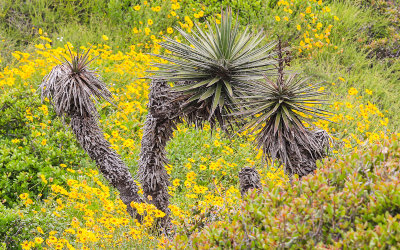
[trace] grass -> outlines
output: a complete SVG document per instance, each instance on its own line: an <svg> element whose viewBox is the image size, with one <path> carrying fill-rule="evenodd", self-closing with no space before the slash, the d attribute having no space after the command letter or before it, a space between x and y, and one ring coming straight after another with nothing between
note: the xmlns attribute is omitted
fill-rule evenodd
<svg viewBox="0 0 400 250"><path fill-rule="evenodd" d="M400 121L399 110L400 105L397 94L400 90L400 85L397 83L400 78L400 64L399 60L395 60L391 65L386 61L380 61L373 58L367 58L368 50L362 47L363 43L359 43L357 40L373 39L366 34L367 26L378 26L376 30L384 29L389 25L384 16L378 14L372 9L361 9L355 5L341 2L336 4L332 7L332 11L341 17L341 21L337 28L336 35L332 40L338 47L343 48L343 52L339 55L328 55L321 53L311 61L301 65L306 73L317 76L329 82L337 82L337 78L342 75L346 80L345 84L339 86L335 86L333 92L340 95L345 93L349 87L355 87L361 90L370 89L375 92L373 102L378 104L379 108L383 110L389 110L388 115L393 122L391 128L396 130Z"/></svg>

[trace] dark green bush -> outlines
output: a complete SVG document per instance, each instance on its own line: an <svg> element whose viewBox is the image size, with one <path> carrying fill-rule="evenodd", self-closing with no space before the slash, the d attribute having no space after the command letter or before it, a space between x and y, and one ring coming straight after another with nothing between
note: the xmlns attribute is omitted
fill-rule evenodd
<svg viewBox="0 0 400 250"><path fill-rule="evenodd" d="M346 249L377 248L387 249L400 247L400 146L398 137L393 136L391 140L387 140L383 145L376 144L368 150L362 149L338 159L327 159L315 175L306 177L301 180L294 180L293 185L287 183L280 187L266 186L262 195L251 194L242 202L242 206L226 210L222 221L212 223L201 231L190 236L182 235L177 235L172 244L177 248L181 248L190 244L196 249L224 248L246 249L251 248L263 249L270 248L281 248L306 249L318 247L327 248L342 248Z"/></svg>

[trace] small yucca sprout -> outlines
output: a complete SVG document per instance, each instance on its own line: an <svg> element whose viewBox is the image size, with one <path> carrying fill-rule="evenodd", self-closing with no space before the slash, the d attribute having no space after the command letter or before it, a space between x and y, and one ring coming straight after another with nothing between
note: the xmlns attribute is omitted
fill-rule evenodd
<svg viewBox="0 0 400 250"><path fill-rule="evenodd" d="M42 95L42 99L47 98L50 100L56 111L57 115L62 116L70 115L77 112L82 116L97 116L97 110L93 101L97 99L104 99L111 103L112 99L112 95L103 82L98 78L98 74L94 71L88 69L88 67L93 60L89 60L90 48L83 54L79 54L79 50L75 56L68 47L71 59L69 61L67 58L63 57L62 61L63 63L54 67L50 73L44 78L40 87Z"/></svg>
<svg viewBox="0 0 400 250"><path fill-rule="evenodd" d="M239 173L240 190L242 197L246 195L247 191L251 189L256 189L261 190L262 187L260 179L260 176L256 169L251 167L243 167Z"/></svg>
<svg viewBox="0 0 400 250"><path fill-rule="evenodd" d="M190 123L201 124L208 119L212 126L218 121L223 128L225 121L229 123L233 116L225 116L236 110L235 99L237 95L237 89L247 81L262 78L265 73L273 69L276 62L272 57L274 53L269 53L277 43L273 42L260 46L265 36L262 31L255 34L251 33L247 27L243 32L239 27L239 22L232 17L231 9L227 9L222 15L220 26L216 23L212 26L207 23L209 30L204 30L196 25L191 35L181 29L177 28L188 44L178 42L170 38L166 38L166 42L162 42L161 46L170 51L171 55L155 55L170 62L166 64L154 64L159 68L152 77L156 79L172 81L177 83L173 90L187 97L182 106L186 120Z"/></svg>
<svg viewBox="0 0 400 250"><path fill-rule="evenodd" d="M323 97L327 94L320 90L318 84L309 83L309 78L302 78L296 73L284 74L283 69L283 60L280 58L279 74L276 80L272 80L266 77L263 81L254 81L249 83L247 87L242 89L242 107L246 110L238 114L253 117L245 128L257 133L256 139L258 148L262 148L267 160L273 161L277 160L285 165L286 174L290 176L297 174L301 177L314 171L316 167L315 161L326 156L327 150L329 147L329 135L323 130L312 131L307 129L303 122L312 125L312 119L327 119L330 115L330 113L320 108L320 105L326 104L327 100ZM280 56L282 51L279 52Z"/></svg>

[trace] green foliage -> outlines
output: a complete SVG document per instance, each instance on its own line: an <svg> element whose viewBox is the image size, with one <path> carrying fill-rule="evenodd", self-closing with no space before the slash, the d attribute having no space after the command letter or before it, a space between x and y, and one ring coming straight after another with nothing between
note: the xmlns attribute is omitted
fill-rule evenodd
<svg viewBox="0 0 400 250"><path fill-rule="evenodd" d="M213 184L209 183L209 178L216 179L220 183L227 186L238 181L238 176L241 166L250 165L249 159L254 160L256 156L249 143L247 138L243 137L237 138L233 141L227 136L220 137L221 131L216 131L211 138L209 129L200 130L193 128L185 128L181 131L175 133L174 137L169 143L167 148L170 164L173 168L171 172L171 180L178 179L185 180L188 173L192 171L196 172L198 183L205 186L212 188ZM219 171L214 170L208 166L219 164L218 168L223 169L223 174ZM261 160L257 159L255 163L258 167L261 167ZM199 171L200 165L207 166L205 170ZM178 191L179 195L184 187L180 186ZM188 201L187 206L191 205ZM193 160L189 162L188 158ZM176 199L182 199L177 196ZM228 151L232 149L232 153Z"/></svg>
<svg viewBox="0 0 400 250"><path fill-rule="evenodd" d="M59 121L48 127L50 118L56 114L47 112L47 106L41 104L37 95L32 95L32 90L27 90L17 90L1 96L0 103L0 122L1 126L0 135L0 201L8 206L13 206L20 203L19 194L24 193L28 193L36 196L42 194L44 198L49 190L48 183L43 182L42 177L53 180L53 183L63 183L65 179L63 172L60 168L60 164L66 163L70 165L79 165L80 159L85 157L81 149L77 145L71 133L58 132L64 130L63 126ZM35 120L34 124L30 123L30 119ZM52 150L48 150L49 146Z"/></svg>
<svg viewBox="0 0 400 250"><path fill-rule="evenodd" d="M105 1L95 0L86 1L74 0L51 1L47 0L28 1L20 0L9 0L3 1L0 6L1 10L1 14L0 18L4 21L5 27L10 28L10 30L17 32L24 36L29 35L33 33L32 27L40 26L47 30L52 31L57 28L55 25L68 22L89 23L91 17L86 13L98 13L107 8L107 4Z"/></svg>
<svg viewBox="0 0 400 250"><path fill-rule="evenodd" d="M20 249L20 245L23 241L32 239L33 235L40 237L45 237L45 235L37 231L39 226L45 233L55 230L58 230L69 222L69 218L60 218L52 214L47 214L45 213L49 208L53 210L55 209L54 205L47 205L38 203L30 206L32 207L8 208L0 203L0 244L5 243L7 249ZM38 210L43 209L43 211L38 213L34 209ZM50 200L57 204L51 196L49 200Z"/></svg>
<svg viewBox="0 0 400 250"><path fill-rule="evenodd" d="M4 243L7 247L7 249L11 249L18 248L20 242L24 239L29 239L30 235L29 233L30 229L29 224L35 221L35 218L30 217L26 218L22 218L16 209L9 209L4 206L0 203L0 244Z"/></svg>
<svg viewBox="0 0 400 250"><path fill-rule="evenodd" d="M25 115L26 103L32 102L32 95L29 93L11 93L8 95L1 95L0 118L1 116L0 125L0 135L18 138L21 137L26 136L26 121Z"/></svg>
<svg viewBox="0 0 400 250"><path fill-rule="evenodd" d="M257 19L261 16L259 16L268 4L268 2L274 2L275 0L270 1L252 0L254 1L238 0L204 0L200 1L192 0L184 0L182 5L185 9L190 11L194 8L199 8L199 6L206 6L205 13L206 11L206 15L211 15L211 13L220 13L223 7L227 6L231 7L233 12L239 14L239 21L246 24L249 23L253 23L255 19Z"/></svg>
<svg viewBox="0 0 400 250"><path fill-rule="evenodd" d="M237 249L258 248L312 248L316 247L329 248L343 248L358 249L367 246L373 248L382 248L399 247L400 237L400 195L399 174L400 146L398 137L394 136L382 144L378 144L369 149L364 148L338 159L331 159L324 161L324 167L319 169L315 175L305 177L301 180L294 181L293 185L287 183L281 187L275 187L269 184L260 195L254 193L245 199L237 209L227 211L223 220L206 226L204 230L189 237L181 234L177 235L173 243L178 249L190 243L195 248L207 249L212 248L233 248Z"/></svg>
<svg viewBox="0 0 400 250"><path fill-rule="evenodd" d="M288 130L295 129L300 129L305 126L300 121L305 121L310 124L313 118L325 119L329 113L319 108L317 105L325 104L326 100L320 98L327 94L318 90L318 84L310 84L308 78L301 78L297 73L292 73L287 76L283 76L276 81L267 78L263 81L251 82L248 89L244 89L245 93L249 95L242 99L247 99L244 103L247 110L243 113L253 116L261 113L260 117L255 117L248 127L256 131L263 128L265 123L271 122L274 133L284 129Z"/></svg>
<svg viewBox="0 0 400 250"><path fill-rule="evenodd" d="M398 29L399 15L399 3L395 8L391 3L391 7L383 11L385 14L379 13L374 6L364 6L362 9L359 5L339 2L332 6L332 12L341 17L332 40L336 42L339 47L347 48L346 50L333 57L329 57L325 53L316 58L316 62L308 62L303 64L307 72L313 72L319 75L326 75L326 71L334 74L324 79L329 81L333 81L337 74L347 74L347 79L346 86L354 86L361 89L374 89L374 91L379 97L375 101L382 109L386 109L395 123L399 120L399 109L400 105L397 104L398 98L397 94L400 90L400 86L395 79L400 79L400 61L398 57L393 59L389 58L380 61L375 59L376 51L389 49L399 41L400 30ZM387 34L388 31L376 29L375 26L384 29L392 30L386 38L382 39L374 39L370 32L370 28L380 33ZM343 92L335 86L334 88L335 92Z"/></svg>
<svg viewBox="0 0 400 250"><path fill-rule="evenodd" d="M4 206L0 203L0 244L5 244L9 246L10 249L12 247L10 246L17 247L19 244L14 242L19 242L20 230L24 228L23 227L19 227L18 225L20 221L20 217L16 212L15 210L9 209Z"/></svg>

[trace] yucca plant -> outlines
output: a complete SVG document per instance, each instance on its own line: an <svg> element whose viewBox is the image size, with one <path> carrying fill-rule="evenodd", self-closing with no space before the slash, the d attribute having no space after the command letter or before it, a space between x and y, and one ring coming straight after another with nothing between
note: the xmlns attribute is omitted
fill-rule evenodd
<svg viewBox="0 0 400 250"><path fill-rule="evenodd" d="M170 62L154 64L158 68L151 77L152 81L150 88L148 108L149 112L146 119L142 141L142 146L139 163L139 177L141 181L145 197L148 201L167 214L162 220L163 226L168 225L169 217L169 196L168 191L169 177L164 167L167 162L165 147L167 142L172 136L177 123L183 118L188 122L200 127L208 120L213 127L218 123L223 129L235 118L226 115L236 109L235 100L237 89L247 81L261 78L267 72L273 69L276 62L273 58L274 52L270 53L274 46L274 42L261 46L263 39L263 33L259 32L255 34L250 33L249 28L240 31L238 21L234 22L231 11L227 9L222 15L221 25L215 23L208 31L204 31L196 25L196 29L191 35L178 28L177 29L186 40L187 44L178 42L170 38L160 44L165 48L170 51L171 55L155 55ZM174 82L175 86L171 89L168 82Z"/></svg>
<svg viewBox="0 0 400 250"><path fill-rule="evenodd" d="M83 55L78 52L75 56L68 47L71 59L69 60L63 57L62 64L55 66L48 75L45 76L40 86L42 100L48 98L52 104L55 110L57 115L63 118L70 118L70 126L79 143L87 153L96 163L100 171L113 187L115 187L120 193L121 200L127 205L127 210L134 217L134 211L130 205L131 201L142 202L142 198L138 195L138 188L127 167L123 162L120 157L111 147L110 143L104 138L102 129L98 126L98 113L95 104L92 100L101 99L111 102L113 97L104 83L98 78L98 74L88 68L92 60L89 60L90 48Z"/></svg>
<svg viewBox="0 0 400 250"><path fill-rule="evenodd" d="M309 83L309 79L300 77L298 73L285 73L283 69L285 63L282 55L283 50L279 41L278 49L279 59L278 75L276 79L272 80L267 77L262 81L255 81L251 82L245 87L241 89L241 102L245 111L238 114L252 117L251 121L244 127L252 132L257 132L256 141L257 148L262 148L268 162L273 162L276 160L285 166L285 173L290 177L295 174L301 177L313 172L316 168L316 160L325 157L329 148L329 137L326 131L322 130L310 130L304 126L304 121L312 126L312 119L328 119L330 113L320 108L320 105L326 104L325 92L321 91L318 84Z"/></svg>
<svg viewBox="0 0 400 250"><path fill-rule="evenodd" d="M181 106L187 122L202 126L204 121L209 121L212 127L218 122L224 130L234 117L228 115L236 109L235 100L237 89L247 81L260 79L266 74L273 71L276 62L273 58L274 52L270 53L276 43L271 42L261 46L264 39L264 33L260 31L254 34L250 32L248 27L242 31L239 26L239 22L234 20L230 9L226 9L221 15L222 19L219 25L215 22L213 26L207 23L209 30L203 30L196 24L194 31L190 34L177 27L178 32L184 37L187 43L181 43L169 38L160 45L172 53L168 55L155 55L171 63L160 63L153 65L159 68L151 78L156 79L170 81L177 83L173 90L186 100Z"/></svg>

